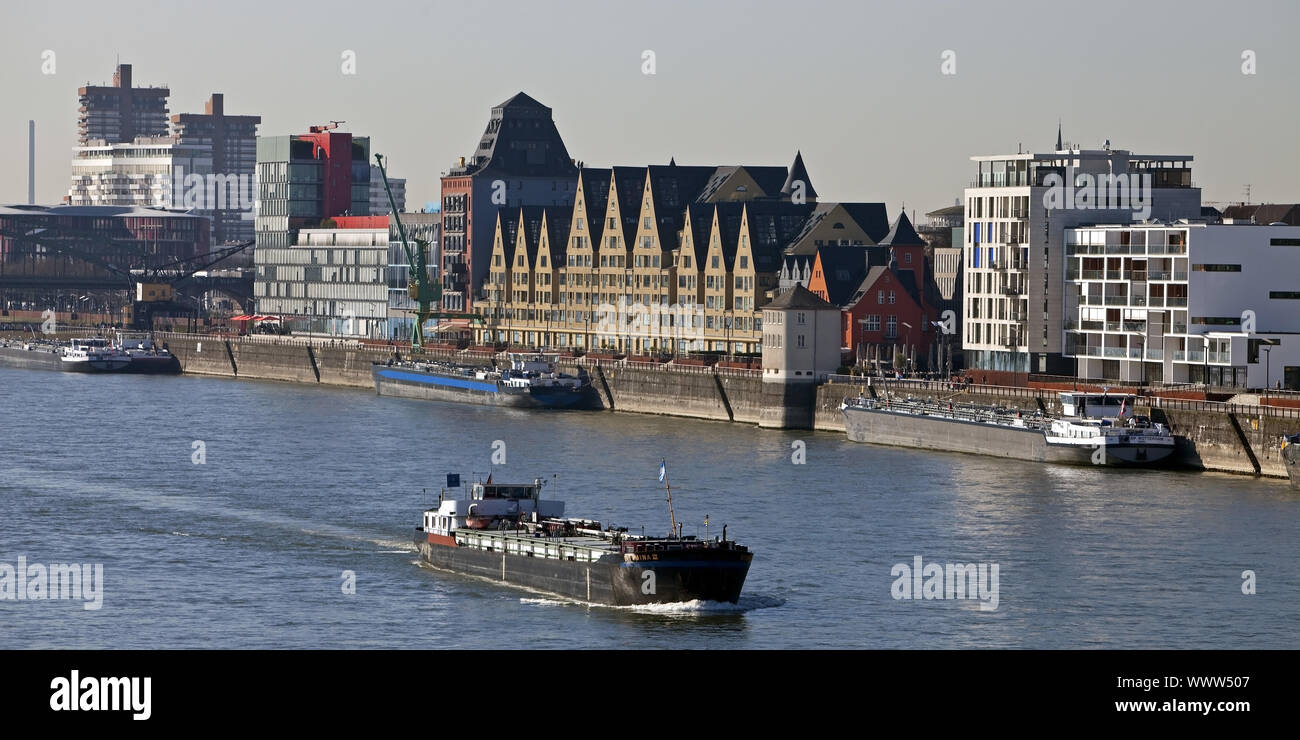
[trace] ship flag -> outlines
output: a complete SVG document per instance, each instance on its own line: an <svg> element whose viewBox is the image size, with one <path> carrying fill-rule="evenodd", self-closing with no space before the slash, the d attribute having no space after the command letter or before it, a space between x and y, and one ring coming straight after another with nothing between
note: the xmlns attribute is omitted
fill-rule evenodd
<svg viewBox="0 0 1300 740"><path fill-rule="evenodd" d="M659 482L662 483L666 480L666 460L663 460L660 467L658 477Z"/></svg>

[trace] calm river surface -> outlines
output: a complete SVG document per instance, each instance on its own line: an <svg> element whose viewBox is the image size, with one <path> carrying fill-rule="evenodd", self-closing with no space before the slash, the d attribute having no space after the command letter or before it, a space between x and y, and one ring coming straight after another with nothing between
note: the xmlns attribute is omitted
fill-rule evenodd
<svg viewBox="0 0 1300 740"><path fill-rule="evenodd" d="M547 413L381 398L372 392L198 377L89 376L0 368L0 563L103 563L103 608L87 611L76 601L0 600L0 648L307 647L344 648L777 648L1158 647L1295 648L1300 642L1295 606L1300 600L1300 498L1279 481L1207 474L1053 467L989 458L850 444L842 434L764 431L741 425L603 412ZM669 523L657 472L666 457L677 515L687 533L718 534L721 526L757 553L739 607L695 604L640 611L569 603L419 566L410 543L414 528L449 473L493 473L497 481L553 479L542 495L567 501L567 513L661 533ZM998 608L982 611L977 600L895 600L891 570L920 556L927 563L990 563L999 567ZM491 464L495 441L504 441L507 465ZM1243 571L1254 571L1256 594L1242 594ZM343 594L344 571L355 572L355 594ZM195 464L195 441L203 442L205 464ZM801 441L806 463L791 461Z"/></svg>

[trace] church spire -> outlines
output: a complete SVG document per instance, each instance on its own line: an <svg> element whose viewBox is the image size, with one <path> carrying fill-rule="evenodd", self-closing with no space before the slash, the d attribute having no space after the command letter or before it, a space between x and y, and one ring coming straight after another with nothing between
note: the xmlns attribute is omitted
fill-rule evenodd
<svg viewBox="0 0 1300 740"><path fill-rule="evenodd" d="M1060 151L1063 150L1062 133L1061 121L1058 118L1058 134L1056 144L1056 151Z"/></svg>

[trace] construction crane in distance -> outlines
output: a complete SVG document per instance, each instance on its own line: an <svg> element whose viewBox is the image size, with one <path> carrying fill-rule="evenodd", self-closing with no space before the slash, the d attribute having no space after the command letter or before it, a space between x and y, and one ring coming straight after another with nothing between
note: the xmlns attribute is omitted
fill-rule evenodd
<svg viewBox="0 0 1300 740"><path fill-rule="evenodd" d="M338 121L332 120L326 125L313 125L309 127L309 133L321 133L328 130L336 129L341 124L346 123L346 121Z"/></svg>

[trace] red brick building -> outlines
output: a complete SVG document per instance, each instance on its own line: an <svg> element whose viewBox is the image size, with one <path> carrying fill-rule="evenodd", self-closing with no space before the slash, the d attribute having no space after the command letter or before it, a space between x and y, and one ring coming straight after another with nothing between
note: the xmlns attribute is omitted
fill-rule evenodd
<svg viewBox="0 0 1300 740"><path fill-rule="evenodd" d="M841 304L843 343L854 359L876 359L883 368L894 367L894 357L901 355L909 360L904 366L913 369L928 367L928 358L938 333L932 322L939 320L937 288L926 262L926 244L916 232L906 214L900 214L887 236L871 249L888 251L888 263L871 265L850 298ZM815 264L813 274L818 276L819 266Z"/></svg>

